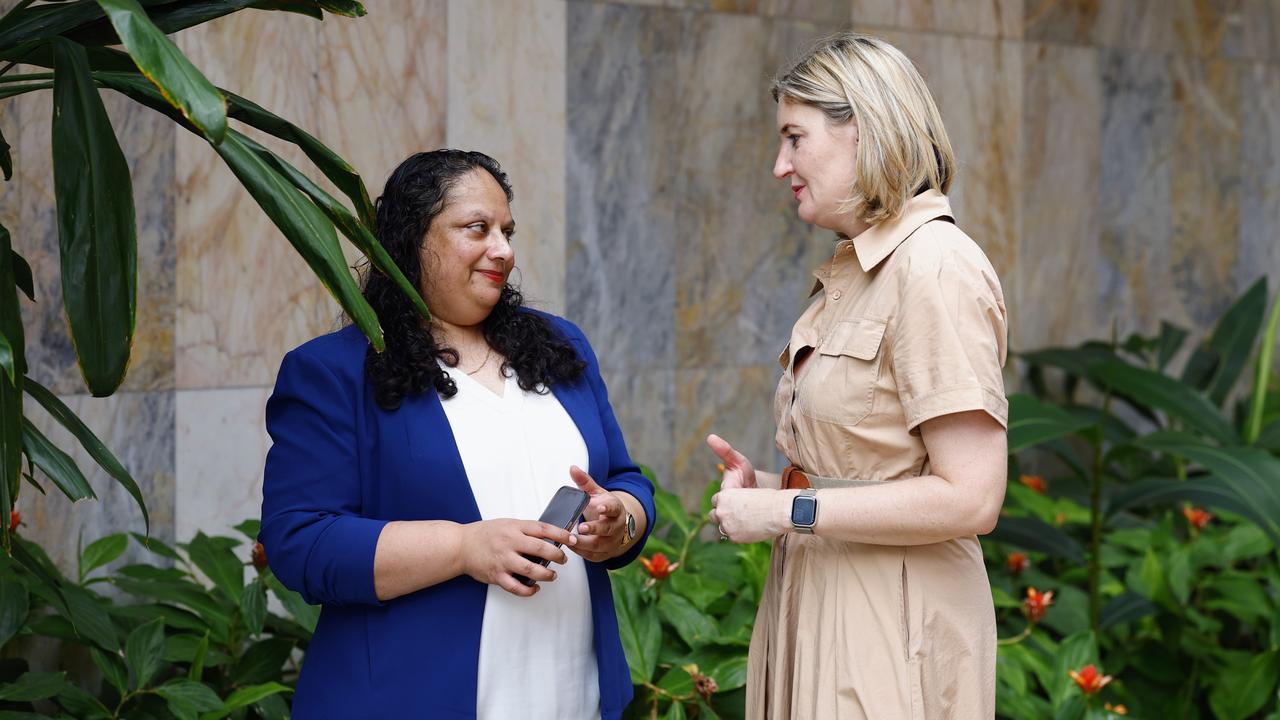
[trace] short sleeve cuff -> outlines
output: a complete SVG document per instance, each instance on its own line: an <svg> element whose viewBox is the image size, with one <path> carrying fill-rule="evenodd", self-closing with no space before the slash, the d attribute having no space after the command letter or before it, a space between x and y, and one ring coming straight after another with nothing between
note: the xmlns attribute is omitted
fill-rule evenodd
<svg viewBox="0 0 1280 720"><path fill-rule="evenodd" d="M919 426L930 419L954 413L978 410L986 412L1007 430L1008 424L1008 401L1003 393L980 385L972 384L934 391L919 397L903 400L903 406L908 428L912 434L919 435Z"/></svg>

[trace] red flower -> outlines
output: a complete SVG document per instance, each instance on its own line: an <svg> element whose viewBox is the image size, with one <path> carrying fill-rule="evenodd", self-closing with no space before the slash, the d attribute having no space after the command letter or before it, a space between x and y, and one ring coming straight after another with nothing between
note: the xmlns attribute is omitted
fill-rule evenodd
<svg viewBox="0 0 1280 720"><path fill-rule="evenodd" d="M1047 483L1042 476L1035 475L1020 475L1019 482L1025 486L1040 494L1047 494Z"/></svg>
<svg viewBox="0 0 1280 720"><path fill-rule="evenodd" d="M1107 675L1101 675L1095 665L1089 663L1078 671L1070 670L1069 675L1085 695L1093 695L1111 682L1112 677Z"/></svg>
<svg viewBox="0 0 1280 720"><path fill-rule="evenodd" d="M265 553L265 549L261 542L255 542L251 555L251 562L255 569L260 573L265 570L268 566L267 558Z"/></svg>
<svg viewBox="0 0 1280 720"><path fill-rule="evenodd" d="M1053 603L1054 591L1040 592L1033 587L1029 587L1023 603L1023 613L1027 620L1033 624L1039 622L1044 616L1047 610Z"/></svg>
<svg viewBox="0 0 1280 720"><path fill-rule="evenodd" d="M1188 506L1183 506L1183 513L1189 525L1197 530L1201 530L1213 519L1214 515L1203 508Z"/></svg>
<svg viewBox="0 0 1280 720"><path fill-rule="evenodd" d="M671 563L663 553L657 552L649 558L641 558L640 561L642 565L651 577L655 580L664 580L672 574L680 565L680 563Z"/></svg>
<svg viewBox="0 0 1280 720"><path fill-rule="evenodd" d="M1014 575L1020 575L1028 567L1029 561L1027 555L1021 552L1011 552L1007 558L1007 566L1010 572Z"/></svg>
<svg viewBox="0 0 1280 720"><path fill-rule="evenodd" d="M15 509L11 510L10 521L10 530L16 530L18 526L22 523L21 513Z"/></svg>

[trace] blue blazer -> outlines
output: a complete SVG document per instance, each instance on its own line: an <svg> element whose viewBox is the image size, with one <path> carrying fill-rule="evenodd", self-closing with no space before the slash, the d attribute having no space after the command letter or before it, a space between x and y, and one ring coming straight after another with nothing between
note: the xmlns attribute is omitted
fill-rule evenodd
<svg viewBox="0 0 1280 720"><path fill-rule="evenodd" d="M389 521L439 519L468 523L482 520L439 396L434 390L406 399L396 412L381 410L363 373L368 340L353 326L308 342L285 355L265 416L273 444L266 461L260 538L272 569L282 583L323 608L293 697L293 716L299 720L330 718L475 718L480 636L488 586L463 576L381 603L374 591L373 558L380 531ZM575 348L588 366L579 380L551 388L581 432L589 452L589 473L605 488L629 492L641 502L647 515L646 534L654 527L653 487L632 462L611 408L595 356L580 329L560 318L542 314ZM603 719L618 718L633 696L629 672L620 641L607 569L623 566L639 556L644 538L627 553L605 564L586 562Z"/></svg>

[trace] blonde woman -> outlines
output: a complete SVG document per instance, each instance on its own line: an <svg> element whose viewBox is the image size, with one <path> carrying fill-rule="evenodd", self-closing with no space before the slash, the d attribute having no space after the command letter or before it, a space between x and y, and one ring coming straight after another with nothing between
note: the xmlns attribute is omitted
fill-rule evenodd
<svg viewBox="0 0 1280 720"><path fill-rule="evenodd" d="M805 719L994 718L995 622L991 595L977 536L993 530L1005 492L1007 407L1001 373L1006 347L1006 313L999 280L979 246L957 226L946 194L955 176L955 158L936 106L916 69L900 51L876 38L845 33L825 41L773 82L780 146L773 173L791 186L801 219L838 233L830 261L817 268L813 301L796 323L780 360L784 372L775 398L776 442L791 464L781 475L762 472L715 434L707 442L727 466L711 515L725 539L743 543L775 538L771 566L751 642L747 695L748 718Z"/></svg>

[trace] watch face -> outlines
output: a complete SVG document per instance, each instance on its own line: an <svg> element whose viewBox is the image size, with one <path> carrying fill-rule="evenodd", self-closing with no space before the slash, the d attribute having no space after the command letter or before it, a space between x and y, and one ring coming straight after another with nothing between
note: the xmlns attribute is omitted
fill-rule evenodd
<svg viewBox="0 0 1280 720"><path fill-rule="evenodd" d="M792 509L792 521L793 525L803 527L810 527L814 525L816 520L816 513L817 501L815 497L802 495L794 498Z"/></svg>
<svg viewBox="0 0 1280 720"><path fill-rule="evenodd" d="M628 539L634 539L636 532L634 516L628 514L626 518L625 529L626 535Z"/></svg>

